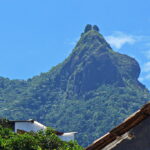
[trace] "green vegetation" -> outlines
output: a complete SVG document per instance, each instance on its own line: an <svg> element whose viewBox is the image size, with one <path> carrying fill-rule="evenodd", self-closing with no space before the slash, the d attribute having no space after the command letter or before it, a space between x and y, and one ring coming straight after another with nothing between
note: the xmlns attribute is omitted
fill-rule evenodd
<svg viewBox="0 0 150 150"><path fill-rule="evenodd" d="M53 130L49 128L45 131L40 131L36 133L32 132L21 134L14 133L11 129L7 128L2 128L4 127L0 126L0 149L3 150L83 150L83 148L77 144L78 143L73 141L67 142L63 141L56 135L55 135Z"/></svg>
<svg viewBox="0 0 150 150"><path fill-rule="evenodd" d="M98 33L99 31L99 27L96 25L94 25L93 28L93 30L97 31Z"/></svg>
<svg viewBox="0 0 150 150"><path fill-rule="evenodd" d="M148 90L138 80L140 72L140 68L136 60L130 57L113 51L109 45L98 31L94 30L88 25L88 29L82 35L79 41L70 56L65 61L53 68L48 72L24 81L16 80L10 80L6 78L0 78L0 117L4 117L10 119L27 119L32 118L48 126L50 126L60 131L68 132L71 131L78 131L77 138L79 144L86 146L118 124L129 115L146 103L150 95Z"/></svg>
<svg viewBox="0 0 150 150"><path fill-rule="evenodd" d="M93 25L87 24L84 31L85 33L91 30L92 30L92 26Z"/></svg>

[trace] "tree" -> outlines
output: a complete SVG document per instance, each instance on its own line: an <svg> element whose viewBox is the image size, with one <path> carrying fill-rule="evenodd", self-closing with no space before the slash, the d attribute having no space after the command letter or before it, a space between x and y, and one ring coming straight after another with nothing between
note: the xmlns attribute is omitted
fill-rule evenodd
<svg viewBox="0 0 150 150"><path fill-rule="evenodd" d="M92 30L92 26L93 25L87 24L84 31L85 33L91 30Z"/></svg>
<svg viewBox="0 0 150 150"><path fill-rule="evenodd" d="M97 31L98 33L99 31L99 27L96 25L94 25L93 28L93 30Z"/></svg>
<svg viewBox="0 0 150 150"><path fill-rule="evenodd" d="M15 133L11 130L7 128L2 128L4 127L0 126L0 149L3 150L83 150L83 148L75 141L68 141L70 142L63 141L55 134L53 129L49 128L48 129L43 131L42 129L41 131L34 133L35 132L30 132L22 134Z"/></svg>

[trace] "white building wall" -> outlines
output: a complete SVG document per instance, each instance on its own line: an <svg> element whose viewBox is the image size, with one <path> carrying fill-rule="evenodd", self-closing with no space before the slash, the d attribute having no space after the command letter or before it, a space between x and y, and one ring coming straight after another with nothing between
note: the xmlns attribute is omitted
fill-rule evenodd
<svg viewBox="0 0 150 150"><path fill-rule="evenodd" d="M40 130L45 130L47 127L43 125L36 121L32 122L15 122L15 132L17 132L17 129L22 130L27 132L31 132L30 131L36 132ZM70 141L75 139L75 134L78 132L71 132L67 133L62 134L64 135L59 136L60 139L64 141Z"/></svg>
<svg viewBox="0 0 150 150"><path fill-rule="evenodd" d="M15 122L15 132L17 132L17 129L22 130L29 132L31 131L36 132L40 130L42 130L46 129L46 126L43 125L35 121L33 123L31 122Z"/></svg>
<svg viewBox="0 0 150 150"><path fill-rule="evenodd" d="M76 132L71 132L67 133L62 134L64 135L59 136L61 140L66 141L72 141L70 140L74 141L75 140L75 136Z"/></svg>

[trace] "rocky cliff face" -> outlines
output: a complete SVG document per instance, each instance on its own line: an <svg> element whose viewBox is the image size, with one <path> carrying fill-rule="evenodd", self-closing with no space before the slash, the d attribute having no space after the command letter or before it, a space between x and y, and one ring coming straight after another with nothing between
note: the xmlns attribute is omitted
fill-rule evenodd
<svg viewBox="0 0 150 150"><path fill-rule="evenodd" d="M63 81L63 85L61 84L56 85L54 86L59 86L66 92L68 97L70 98L74 96L75 95L80 97L81 96L92 90L95 90L102 85L112 85L120 87L122 87L126 86L126 81L129 80L133 80L138 83L138 78L140 73L140 69L139 65L136 61L136 60L126 55L120 54L116 52L113 51L110 46L105 40L103 36L97 31L96 31L92 29L88 31L84 33L83 32L79 41L75 47L71 55L62 63L60 69L59 67L57 71L58 73L56 76L57 84L59 81L59 83Z"/></svg>

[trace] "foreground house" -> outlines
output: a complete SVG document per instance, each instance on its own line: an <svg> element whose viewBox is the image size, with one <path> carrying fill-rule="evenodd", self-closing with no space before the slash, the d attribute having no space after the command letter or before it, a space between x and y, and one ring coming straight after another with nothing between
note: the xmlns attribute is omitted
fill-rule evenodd
<svg viewBox="0 0 150 150"><path fill-rule="evenodd" d="M113 129L105 135L102 137L93 142L91 145L86 148L86 150L150 150L150 103L149 103L145 105L140 109L129 117L122 123L118 126Z"/></svg>
<svg viewBox="0 0 150 150"><path fill-rule="evenodd" d="M14 132L19 133L23 133L32 131L35 132L42 130L45 130L47 127L44 125L34 120L30 119L29 120L25 120L23 121L24 120L9 121L13 124ZM78 132L73 132L65 133L57 131L55 131L55 134L59 136L61 140L62 139L63 141L67 141L74 140L75 138L75 134Z"/></svg>

